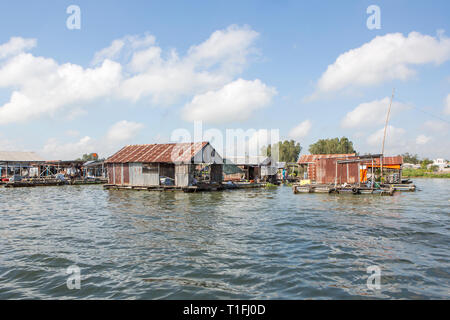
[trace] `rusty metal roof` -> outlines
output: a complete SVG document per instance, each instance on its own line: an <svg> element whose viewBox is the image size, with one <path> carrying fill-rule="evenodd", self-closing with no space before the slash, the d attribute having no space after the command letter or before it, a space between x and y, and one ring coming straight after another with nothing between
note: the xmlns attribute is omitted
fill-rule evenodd
<svg viewBox="0 0 450 320"><path fill-rule="evenodd" d="M401 156L392 156L388 157L383 157L383 166L386 165L399 165L403 164L403 157ZM380 160L381 159L377 158L373 160L374 165L380 165ZM370 160L366 161L365 160L364 164L370 164L373 162Z"/></svg>
<svg viewBox="0 0 450 320"><path fill-rule="evenodd" d="M307 155L303 155L299 158L298 163L299 164L303 164L312 163L320 159L327 158L342 158L344 159L350 157L354 157L357 155L354 153L352 154L319 154Z"/></svg>
<svg viewBox="0 0 450 320"><path fill-rule="evenodd" d="M133 162L156 163L170 163L191 162L192 158L206 146L208 142L195 142L190 143L181 143L159 144L133 145L126 146L110 157L104 163L128 163Z"/></svg>

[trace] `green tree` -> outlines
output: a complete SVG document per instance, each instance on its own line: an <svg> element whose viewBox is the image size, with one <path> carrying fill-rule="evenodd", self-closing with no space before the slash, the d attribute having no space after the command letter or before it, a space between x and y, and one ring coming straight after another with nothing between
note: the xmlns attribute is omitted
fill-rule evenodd
<svg viewBox="0 0 450 320"><path fill-rule="evenodd" d="M85 162L90 161L94 161L98 160L98 154L96 153L91 153L89 154L83 154L82 158L79 158L75 160L77 161L81 161Z"/></svg>
<svg viewBox="0 0 450 320"><path fill-rule="evenodd" d="M402 154L403 159L404 163L408 163L417 164L420 162L419 158L417 154L413 155L408 153L404 153L406 154Z"/></svg>
<svg viewBox="0 0 450 320"><path fill-rule="evenodd" d="M427 165L434 163L432 160L425 158L420 162L421 166L422 169L426 169L427 167Z"/></svg>
<svg viewBox="0 0 450 320"><path fill-rule="evenodd" d="M331 139L319 139L315 144L310 145L309 150L310 154L345 154L356 153L355 148L354 150L353 144L348 138L342 137L341 139L337 138Z"/></svg>
<svg viewBox="0 0 450 320"><path fill-rule="evenodd" d="M273 146L271 145L267 145L269 146L263 148L263 154L267 154L267 156L272 156L272 153L275 153L273 149L274 148L278 148L279 160L281 162L296 162L300 153L302 148L301 149L300 143L297 143L293 140L285 140L287 141L279 142Z"/></svg>

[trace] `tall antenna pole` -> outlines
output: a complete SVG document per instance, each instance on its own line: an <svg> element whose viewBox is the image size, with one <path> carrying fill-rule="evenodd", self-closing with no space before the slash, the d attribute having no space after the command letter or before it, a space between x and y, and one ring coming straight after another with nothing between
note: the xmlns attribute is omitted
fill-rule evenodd
<svg viewBox="0 0 450 320"><path fill-rule="evenodd" d="M388 110L385 124L384 133L382 144L382 149L380 163L381 167L381 177L383 177L383 160L384 154L385 142L386 136L390 113L394 96L395 90L395 88L393 88L392 94L389 107Z"/></svg>

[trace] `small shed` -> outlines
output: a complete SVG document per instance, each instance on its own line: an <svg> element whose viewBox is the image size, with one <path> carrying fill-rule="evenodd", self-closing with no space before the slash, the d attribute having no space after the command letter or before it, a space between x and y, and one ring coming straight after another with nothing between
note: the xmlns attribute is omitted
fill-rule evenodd
<svg viewBox="0 0 450 320"><path fill-rule="evenodd" d="M359 173L359 164L357 161L334 157L335 158L322 158L317 160L316 165L316 182L319 184L342 184L346 183L351 184L356 184L360 182Z"/></svg>
<svg viewBox="0 0 450 320"><path fill-rule="evenodd" d="M223 160L213 147L207 142L197 142L195 143L178 143L160 144L130 145L126 146L110 157L104 162L107 168L109 184L121 186L140 186L145 187L158 186L164 183L166 186L171 180L176 187L185 187L194 185L198 183L220 184L222 181L222 174ZM205 167L209 167L206 172Z"/></svg>
<svg viewBox="0 0 450 320"><path fill-rule="evenodd" d="M323 169L335 162L331 161L323 160L324 159L337 159L342 160L355 158L356 154L354 153L352 154L322 154L306 155L302 155L299 159L297 163L301 166L306 167L307 179L310 179L312 181L318 181L318 174L317 176L318 164ZM319 179L321 181L325 180L323 172L321 173ZM333 183L335 178L335 169L333 175ZM320 159L323 161L319 164Z"/></svg>

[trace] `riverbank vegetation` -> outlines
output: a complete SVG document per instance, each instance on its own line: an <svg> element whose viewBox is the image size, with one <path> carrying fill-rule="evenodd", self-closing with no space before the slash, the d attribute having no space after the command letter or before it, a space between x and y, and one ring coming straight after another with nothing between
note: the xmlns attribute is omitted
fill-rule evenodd
<svg viewBox="0 0 450 320"><path fill-rule="evenodd" d="M433 166L433 161L427 158L419 159L418 155L414 155L407 153L402 155L404 163L409 163L411 164L420 165L420 168L404 168L402 171L402 176L406 178L420 177L437 178L450 178L450 173L444 172L439 172L437 166Z"/></svg>
<svg viewBox="0 0 450 320"><path fill-rule="evenodd" d="M424 168L418 169L414 169L406 168L408 169L403 169L402 173L402 177L407 178L419 177L436 178L450 178L450 173L443 173L434 171L431 169L422 169Z"/></svg>

